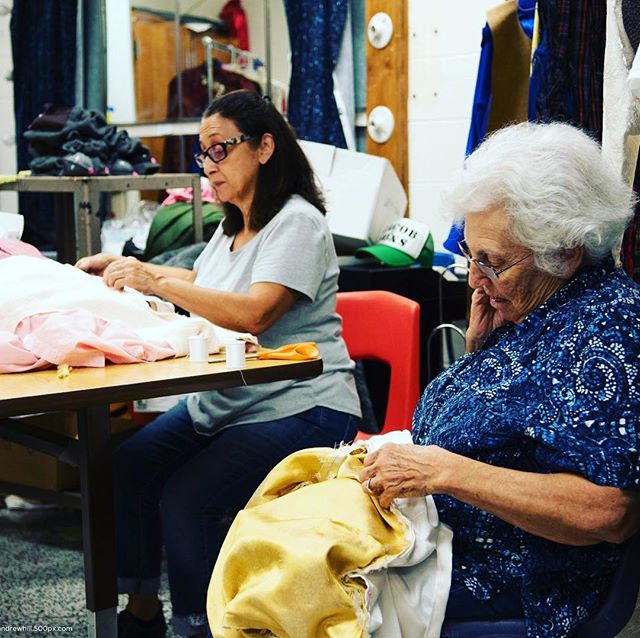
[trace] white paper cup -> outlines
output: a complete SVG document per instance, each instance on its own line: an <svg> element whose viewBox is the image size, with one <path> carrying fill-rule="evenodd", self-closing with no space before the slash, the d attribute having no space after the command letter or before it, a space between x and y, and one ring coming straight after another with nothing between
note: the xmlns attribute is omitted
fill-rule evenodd
<svg viewBox="0 0 640 638"><path fill-rule="evenodd" d="M245 346L245 342L242 341L235 340L225 343L226 359L226 367L238 369L246 367Z"/></svg>
<svg viewBox="0 0 640 638"><path fill-rule="evenodd" d="M208 341L207 337L198 335L189 336L189 359L193 362L208 362Z"/></svg>

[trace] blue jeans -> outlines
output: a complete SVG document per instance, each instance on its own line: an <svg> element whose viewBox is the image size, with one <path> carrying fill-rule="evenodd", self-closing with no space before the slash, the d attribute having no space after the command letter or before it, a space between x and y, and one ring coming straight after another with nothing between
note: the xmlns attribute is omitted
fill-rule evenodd
<svg viewBox="0 0 640 638"><path fill-rule="evenodd" d="M255 423L228 428L211 437L195 433L185 400L125 441L114 453L114 492L118 565L118 585L120 593L155 593L160 587L162 544L165 546L173 612L173 626L177 633L191 635L206 631L206 595L211 573L224 538L237 512L241 509L270 470L281 460L293 452L309 447L328 446L355 438L360 421L357 417L323 407L316 407L294 416L264 423Z"/></svg>

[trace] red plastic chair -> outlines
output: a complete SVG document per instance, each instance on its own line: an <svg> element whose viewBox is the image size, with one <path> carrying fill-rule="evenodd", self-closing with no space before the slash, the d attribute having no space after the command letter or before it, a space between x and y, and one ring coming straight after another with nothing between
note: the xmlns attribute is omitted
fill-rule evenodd
<svg viewBox="0 0 640 638"><path fill-rule="evenodd" d="M419 376L420 346L420 305L416 302L388 291L358 291L337 293L337 311L343 319L343 335L350 357L355 360L379 360L389 365L391 370L386 414L381 433L411 428L412 418L420 393ZM360 433L357 439L368 438L366 434Z"/></svg>

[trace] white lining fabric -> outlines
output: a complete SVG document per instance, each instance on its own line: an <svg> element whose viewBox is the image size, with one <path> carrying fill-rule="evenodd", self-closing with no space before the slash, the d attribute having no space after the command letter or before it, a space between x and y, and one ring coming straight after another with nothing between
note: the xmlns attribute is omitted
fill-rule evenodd
<svg viewBox="0 0 640 638"><path fill-rule="evenodd" d="M439 638L449 595L452 566L452 529L440 522L434 499L430 495L423 498L412 498L396 499L391 509L407 524L409 545L405 551L390 560L384 569L362 574L367 586L368 633L373 638ZM412 444L411 434L407 429L372 437L365 442L368 451L375 451L387 443ZM362 445L357 443L350 447Z"/></svg>

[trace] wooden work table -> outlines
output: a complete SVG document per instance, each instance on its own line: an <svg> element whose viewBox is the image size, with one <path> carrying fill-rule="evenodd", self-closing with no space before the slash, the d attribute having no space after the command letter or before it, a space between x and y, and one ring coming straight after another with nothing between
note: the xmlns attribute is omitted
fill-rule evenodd
<svg viewBox="0 0 640 638"><path fill-rule="evenodd" d="M161 396L317 376L322 372L322 359L304 361L248 360L245 369L228 369L218 356L218 362L194 363L185 358L172 359L151 363L112 365L102 368L74 368L68 376L60 378L56 369L12 374L0 374L0 437L51 455L80 469L80 504L82 521L86 600L89 619L89 636L97 638L117 638L116 616L117 602L115 532L114 528L111 462L110 417L109 404ZM72 439L28 425L12 417L39 412L51 412L71 409L78 414L78 440Z"/></svg>

